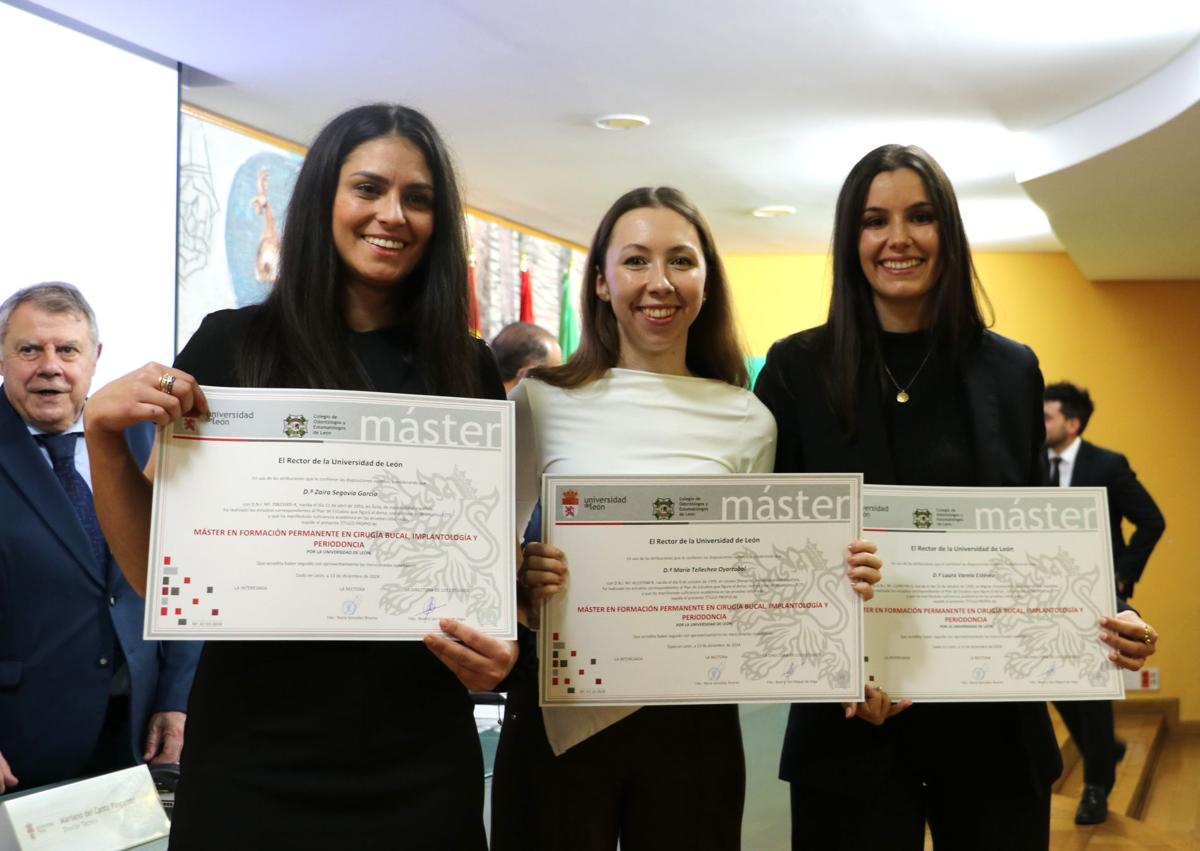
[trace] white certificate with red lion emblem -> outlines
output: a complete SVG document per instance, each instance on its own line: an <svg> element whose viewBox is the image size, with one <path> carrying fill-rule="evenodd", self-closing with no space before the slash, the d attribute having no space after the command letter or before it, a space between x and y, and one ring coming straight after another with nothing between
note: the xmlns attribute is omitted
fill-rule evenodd
<svg viewBox="0 0 1200 851"><path fill-rule="evenodd" d="M154 489L145 637L150 639L377 640L416 639L436 630L439 618L455 618L493 637L511 639L517 634L513 501L513 415L511 402L362 392L204 387L211 412L203 418L182 418L160 432Z"/></svg>
<svg viewBox="0 0 1200 851"><path fill-rule="evenodd" d="M848 545L859 536L861 475L841 475L737 475L710 477L612 477L544 476L542 500L545 540L564 550L570 573L565 589L543 606L539 635L541 704L582 706L740 702L857 701L863 694L861 603L848 580Z"/></svg>
<svg viewBox="0 0 1200 851"><path fill-rule="evenodd" d="M1014 701L1124 698L1123 678L1099 638L1099 616L1112 616L1117 608L1106 494L1104 488L933 488L867 485L864 489L863 536L876 542L884 562L883 580L875 586L875 598L864 606L868 681L885 689L892 698L925 701Z"/></svg>

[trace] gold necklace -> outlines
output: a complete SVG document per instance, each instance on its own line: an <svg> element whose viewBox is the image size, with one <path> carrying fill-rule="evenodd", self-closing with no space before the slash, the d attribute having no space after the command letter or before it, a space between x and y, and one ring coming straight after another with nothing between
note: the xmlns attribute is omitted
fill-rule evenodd
<svg viewBox="0 0 1200 851"><path fill-rule="evenodd" d="M886 362L881 356L881 358L886 374L897 390L896 401L901 404L907 403L910 397L907 389L911 387L928 361L932 353L933 346L931 346L922 362L907 384L903 387L897 382Z"/></svg>

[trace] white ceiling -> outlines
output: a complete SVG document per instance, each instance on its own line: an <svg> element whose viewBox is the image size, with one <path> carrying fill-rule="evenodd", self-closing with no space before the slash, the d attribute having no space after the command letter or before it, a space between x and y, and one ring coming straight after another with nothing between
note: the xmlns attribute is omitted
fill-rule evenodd
<svg viewBox="0 0 1200 851"><path fill-rule="evenodd" d="M673 184L690 193L710 217L723 251L764 253L826 251L835 193L849 167L873 146L890 141L921 144L940 160L957 186L975 246L1043 250L1061 247L1013 174L1053 160L1038 150L1041 134L1070 131L1071 119L1170 71L1200 34L1200 3L1195 0L1009 0L1005 4L939 0L744 0L739 4L701 0L509 0L401 0L395 1L239 0L47 0L43 6L182 63L219 83L188 87L183 97L196 105L305 144L331 115L355 103L391 99L421 108L438 124L456 153L470 204L576 242L585 242L606 206L627 188L644 184ZM1079 192L1107 178L1094 168L1070 185L1067 200L1048 187L1038 198L1074 257L1073 234L1090 228L1077 214ZM627 132L594 130L590 119L607 112L642 112L654 121L648 129ZM762 204L794 204L797 216L773 220L751 218L748 211ZM1200 77L1173 79L1176 100L1200 104ZM1053 163L1034 182L1100 157L1104 149ZM1200 196L1200 179L1192 172L1173 188L1182 195ZM1175 265L1200 279L1200 239L1193 257ZM1187 136L1176 132L1165 156L1186 156ZM1165 152L1152 146L1144 156L1161 160Z"/></svg>

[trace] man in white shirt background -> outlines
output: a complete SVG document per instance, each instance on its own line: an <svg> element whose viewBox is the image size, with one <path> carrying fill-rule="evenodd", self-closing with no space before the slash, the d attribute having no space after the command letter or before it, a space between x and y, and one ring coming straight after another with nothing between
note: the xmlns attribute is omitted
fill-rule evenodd
<svg viewBox="0 0 1200 851"><path fill-rule="evenodd" d="M1065 381L1047 386L1043 395L1049 486L1080 486L1105 487L1107 492L1117 593L1122 599L1130 599L1154 548L1165 529L1165 521L1157 505L1138 479L1124 455L1092 444L1081 437L1095 408L1088 391ZM1115 780L1115 767L1125 753L1125 745L1114 737L1112 703L1108 701L1061 702L1055 705L1079 747L1084 763L1084 788L1074 820L1079 824L1097 824L1107 818L1107 797ZM1132 535L1127 541L1121 524L1126 519L1135 527Z"/></svg>

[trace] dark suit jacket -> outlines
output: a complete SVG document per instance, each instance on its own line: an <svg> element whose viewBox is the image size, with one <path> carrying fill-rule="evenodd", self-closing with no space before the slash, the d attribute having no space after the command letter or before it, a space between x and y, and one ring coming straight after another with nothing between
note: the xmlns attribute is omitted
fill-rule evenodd
<svg viewBox="0 0 1200 851"><path fill-rule="evenodd" d="M1153 499L1140 482L1124 456L1082 440L1071 476L1071 486L1097 486L1106 488L1107 494L1116 580L1125 584L1125 597L1132 597L1134 584L1138 581L1155 546L1165 529L1165 520ZM1136 528L1127 543L1122 528L1122 519L1128 519Z"/></svg>
<svg viewBox="0 0 1200 851"><path fill-rule="evenodd" d="M1023 783L1043 787L1057 777L1062 765L1044 703L998 703L965 705L927 704L915 706L878 727L855 719L846 720L840 705L816 704L793 705L785 737L780 776L792 782L857 789L885 784L899 761L911 761L915 748L935 775L960 772L963 761L977 767L968 773L972 783L983 788ZM756 385L756 393L774 414L778 425L777 472L862 472L867 483L898 484L891 459L881 394L872 391L875 376L862 378L857 412L858 436L847 440L823 393L820 380L823 368L817 350L824 326L787 337L773 345ZM969 406L978 486L1035 486L1041 483L1044 431L1042 404L1043 383L1036 357L1028 347L986 331L965 365L963 379Z"/></svg>
<svg viewBox="0 0 1200 851"><path fill-rule="evenodd" d="M142 639L144 601L126 582L116 564L98 564L68 496L0 385L0 750L25 789L78 776L92 754L106 711L118 645L129 667L131 762L140 760L150 714L160 711L184 710L201 644L194 642L147 642ZM126 435L140 465L147 459L154 432L141 429Z"/></svg>

